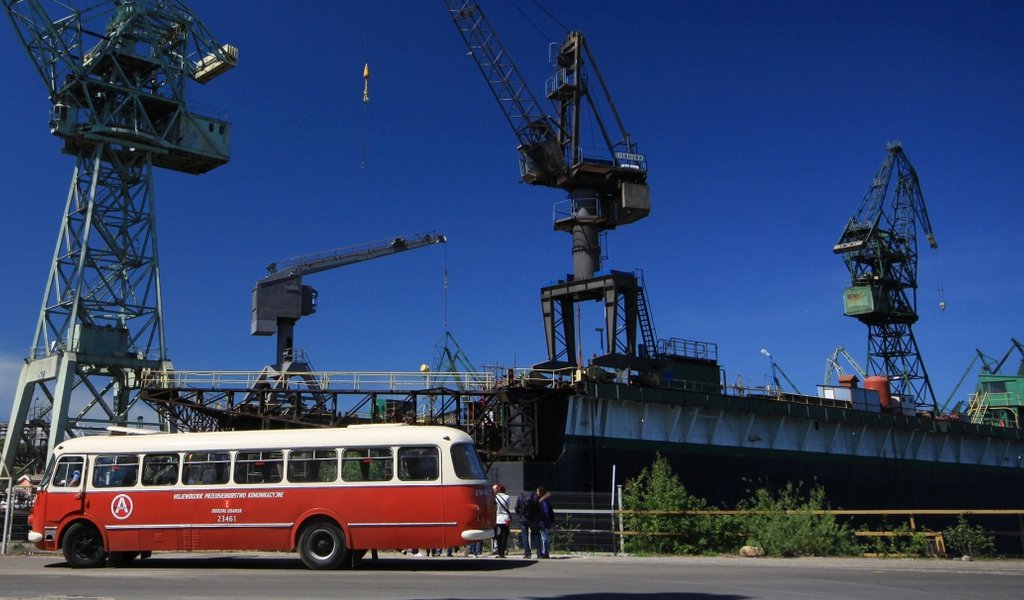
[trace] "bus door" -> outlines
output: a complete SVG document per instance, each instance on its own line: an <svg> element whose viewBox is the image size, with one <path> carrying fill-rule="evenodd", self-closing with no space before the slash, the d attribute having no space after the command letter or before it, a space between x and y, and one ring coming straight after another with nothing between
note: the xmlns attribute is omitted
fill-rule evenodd
<svg viewBox="0 0 1024 600"><path fill-rule="evenodd" d="M47 492L39 495L33 512L42 518L35 521L37 526L43 526L44 542L56 542L56 530L59 524L69 517L83 514L85 507L84 482L87 465L86 457L79 455L64 455L59 458L49 478L45 477L40 487Z"/></svg>

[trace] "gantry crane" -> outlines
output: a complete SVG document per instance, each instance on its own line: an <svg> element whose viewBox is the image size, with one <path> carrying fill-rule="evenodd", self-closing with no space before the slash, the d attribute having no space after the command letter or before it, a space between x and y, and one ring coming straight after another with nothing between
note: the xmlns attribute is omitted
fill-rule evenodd
<svg viewBox="0 0 1024 600"><path fill-rule="evenodd" d="M303 276L312 274L427 246L446 242L446 237L433 231L406 237L398 237L291 258L268 266L268 274L257 282L253 290L251 330L252 335L277 335L276 370L288 371L287 364L295 362L294 347L294 326L301 317L313 314L317 306L317 291L310 286L302 283Z"/></svg>
<svg viewBox="0 0 1024 600"><path fill-rule="evenodd" d="M574 365L578 363L573 308L578 300L604 300L606 309L605 354L593 362L620 369L639 365L636 346L637 322L645 327L642 286L633 273L598 274L601 269L600 233L645 218L651 210L646 161L625 129L582 32L569 32L559 48L552 75L545 85L546 98L552 102L555 117L549 116L523 79L477 2L470 0L444 0L449 14L517 137L522 180L526 183L565 190L569 197L555 206L554 229L570 233L572 239L573 273L563 281L542 288L541 299L547 337L548 360L536 367L553 368ZM596 124L600 147L585 147L580 127L588 118ZM607 126L601 111L602 102L613 118L616 131Z"/></svg>
<svg viewBox="0 0 1024 600"><path fill-rule="evenodd" d="M237 63L237 48L218 44L196 15L177 0L121 0L76 11L64 2L51 2L61 13L53 19L40 0L3 0L4 9L46 88L51 104L50 131L64 142L63 152L76 158L61 227L32 344L20 376L2 459L10 468L34 396L51 403L47 456L64 437L84 429L124 423L135 398L131 395L143 371L161 369L169 364L165 346L155 225L153 167L199 175L229 161L230 124L222 118L190 112L185 98L188 80L205 84ZM81 409L75 417L68 416L73 392Z"/></svg>
<svg viewBox="0 0 1024 600"><path fill-rule="evenodd" d="M843 256L852 281L844 292L844 314L856 318L868 327L868 347L867 374L888 376L894 396L903 402L937 411L938 406L911 327L918 319L916 295L918 254L917 231L919 223L931 248L937 248L917 175L898 141L887 144L887 154L859 208L846 226L833 251Z"/></svg>

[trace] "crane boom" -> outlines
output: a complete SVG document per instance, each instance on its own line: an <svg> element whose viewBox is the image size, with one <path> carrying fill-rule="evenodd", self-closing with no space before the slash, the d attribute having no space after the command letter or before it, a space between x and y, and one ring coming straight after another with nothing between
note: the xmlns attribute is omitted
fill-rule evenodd
<svg viewBox="0 0 1024 600"><path fill-rule="evenodd" d="M469 50L469 55L473 58L519 141L518 149L526 166L523 177L529 183L552 181L564 173L566 165L561 145L558 125L542 110L541 105L528 87L512 59L478 4L471 0L445 0L446 8Z"/></svg>
<svg viewBox="0 0 1024 600"><path fill-rule="evenodd" d="M270 281L300 275L307 275L429 245L446 242L446 238L436 232L428 232L406 237L395 237L384 240L338 248L291 258L268 265L268 274L262 281Z"/></svg>

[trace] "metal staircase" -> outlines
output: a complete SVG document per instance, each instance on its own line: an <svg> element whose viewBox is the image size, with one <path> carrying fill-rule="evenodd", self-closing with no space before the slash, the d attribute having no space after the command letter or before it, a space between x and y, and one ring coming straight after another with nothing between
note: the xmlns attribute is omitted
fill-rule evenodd
<svg viewBox="0 0 1024 600"><path fill-rule="evenodd" d="M644 345L644 351L640 352L642 358L652 358L657 355L658 351L657 346L657 337L655 331L650 308L646 297L644 276L642 270L636 269L636 277L639 284L638 288L637 311L642 340Z"/></svg>

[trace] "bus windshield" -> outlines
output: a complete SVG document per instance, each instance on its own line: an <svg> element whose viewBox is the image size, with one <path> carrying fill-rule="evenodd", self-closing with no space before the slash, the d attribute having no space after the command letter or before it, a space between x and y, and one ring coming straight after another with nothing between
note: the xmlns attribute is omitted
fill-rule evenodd
<svg viewBox="0 0 1024 600"><path fill-rule="evenodd" d="M452 460L456 476L460 479L473 480L486 479L486 472L477 454L473 445L468 443L452 444L451 450Z"/></svg>

